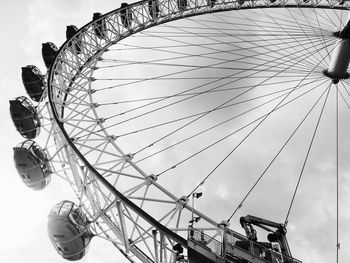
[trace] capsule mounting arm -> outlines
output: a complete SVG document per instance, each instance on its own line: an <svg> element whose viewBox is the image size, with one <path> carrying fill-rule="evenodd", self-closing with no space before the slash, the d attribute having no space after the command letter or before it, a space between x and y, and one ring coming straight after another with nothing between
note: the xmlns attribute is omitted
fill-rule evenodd
<svg viewBox="0 0 350 263"><path fill-rule="evenodd" d="M292 257L290 249L287 241L286 234L287 232L285 224L275 222L251 215L249 215L240 218L240 222L241 226L245 229L248 239L255 241L257 240L256 232L253 226L254 225L259 227L270 233L268 234L267 238L269 242L278 242L281 248L281 252L289 257ZM272 230L271 228L275 228L277 230Z"/></svg>

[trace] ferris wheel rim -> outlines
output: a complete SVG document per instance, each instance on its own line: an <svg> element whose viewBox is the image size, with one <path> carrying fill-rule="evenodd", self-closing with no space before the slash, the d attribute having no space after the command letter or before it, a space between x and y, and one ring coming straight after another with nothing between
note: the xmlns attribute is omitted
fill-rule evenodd
<svg viewBox="0 0 350 263"><path fill-rule="evenodd" d="M57 59L60 55L70 44L73 45L72 40L78 35L82 33L95 22L93 21L79 29L76 35L67 40L61 47L55 61L49 70L48 85L49 100L55 121L60 129L68 144L85 164L97 177L105 185L121 199L122 201L147 219L153 224L157 225L159 229L163 229L164 232L170 235L175 234L174 238L177 238L179 243L186 245L186 241L175 233L168 229L141 209L130 200L117 190L116 190L114 186L107 181L82 154L75 145L74 142L67 132L64 127L65 122L61 120L56 111L57 109L52 95L54 94L52 91L53 87L51 84L55 75L54 71L57 64ZM341 10L349 9L349 7L341 7L321 6L303 5L299 6L297 3L293 5L274 5L263 7L256 6L252 7L243 7L239 10L258 8L326 8L343 9ZM185 15L181 17L177 17L172 20L163 21L162 23L166 23L171 21L188 17L210 13L235 10L235 8L230 9L209 11L204 13L196 13ZM131 32L127 32L125 37L128 37L138 32L157 25L157 23L151 25L148 27L142 27L139 31L137 30ZM103 51L110 46L115 44L123 38L121 38L117 41L104 46L101 50L95 53L94 55L99 56L99 52ZM103 19L109 15L118 13L123 8L119 8L104 15ZM146 0L135 3L129 6L130 7L150 2ZM105 133L106 136L110 136L104 128L102 123L100 123L101 130ZM61 119L63 116L64 106L62 106ZM69 92L64 95L68 96ZM83 65L81 70L83 70L84 65ZM78 75L79 71L75 74Z"/></svg>

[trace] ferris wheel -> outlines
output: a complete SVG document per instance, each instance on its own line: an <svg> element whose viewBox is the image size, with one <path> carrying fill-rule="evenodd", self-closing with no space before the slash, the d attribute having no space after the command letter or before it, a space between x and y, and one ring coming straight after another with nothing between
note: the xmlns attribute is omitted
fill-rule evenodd
<svg viewBox="0 0 350 263"><path fill-rule="evenodd" d="M349 187L348 173L349 137L350 94L349 83L350 42L349 2L342 0L236 0L147 0L131 4L123 3L120 8L106 14L94 13L92 21L79 29L73 25L66 26L66 41L60 48L49 42L42 45L42 54L48 72L44 75L33 64L22 68L22 78L26 90L33 103L23 95L10 101L10 112L17 130L26 140L14 147L15 165L24 183L35 190L43 189L49 184L52 176L58 176L70 186L76 195L78 203L66 200L54 205L49 215L48 226L49 237L58 253L67 260L80 260L85 254L88 246L94 237L108 240L131 262L155 263L250 262L302 262L293 255L286 238L292 239L300 223L302 231L319 222L317 209L328 216L328 228L322 230L336 262L346 257L340 248L347 244L344 208L350 199L345 190ZM246 235L238 233L239 227Z"/></svg>

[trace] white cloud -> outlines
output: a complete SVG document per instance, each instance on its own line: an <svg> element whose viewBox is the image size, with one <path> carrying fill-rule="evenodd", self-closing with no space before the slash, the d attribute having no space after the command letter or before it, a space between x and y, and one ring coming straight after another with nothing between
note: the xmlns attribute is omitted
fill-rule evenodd
<svg viewBox="0 0 350 263"><path fill-rule="evenodd" d="M20 42L23 52L19 52L22 56L17 55L18 50L12 50L8 45L4 50L12 53L11 65L17 63L19 68L6 68L7 62L1 64L1 72L12 72L0 80L0 86L5 95L0 97L1 102L2 124L7 129L2 129L1 143L2 147L0 163L3 170L0 176L3 186L0 195L3 213L0 223L3 228L0 255L0 262L23 262L23 257L28 262L66 262L57 255L46 237L46 222L47 214L53 204L69 196L70 189L56 179L52 180L51 185L43 192L33 192L23 186L12 164L12 147L23 139L17 134L8 114L8 99L25 93L20 77L20 66L27 64L35 64L44 69L41 57L41 42L53 41L59 47L65 40L65 25L74 24L79 27L91 20L92 12L99 11L103 13L120 6L120 1L107 1L102 5L95 0L81 1L33 0L35 1L24 1L28 10L22 20L18 21L8 18L5 22L21 23L22 32L18 32L18 39L12 39L11 42ZM288 228L292 251L304 261L326 262L333 260L335 250L329 249L335 246L334 236L327 229L334 226L334 197L330 200L326 191L334 185L334 176L329 174L334 171L334 164L320 149L328 144L325 140L321 148L313 150L314 158L319 161L315 167L307 167L307 172L302 179L303 185L297 196ZM264 138L256 138L253 142L253 146L247 146L240 156L232 155L230 162L235 164L235 172L229 167L223 167L205 186L205 193L195 204L201 211L210 211L215 206L219 212L212 216L219 221L227 218L267 164L266 160L259 158L275 152L279 145L275 144L278 138L273 135L275 130L284 128L291 119L286 119L277 126L268 127ZM299 175L295 165L303 159L300 148L293 143L288 152L283 154L280 160L280 165L275 166L258 187L254 202L249 199L232 220L232 226L239 230L238 216L253 213L278 221L283 220L293 188ZM344 263L349 257L349 228L346 223L350 217L348 210L349 204L350 183L348 179L350 174L342 172L340 188L342 195L341 250ZM172 174L166 175L164 180L183 193L188 193L198 182L198 177L193 176L203 174L208 170L201 166L191 171L184 166L181 177L176 177ZM112 247L107 248L106 241L93 240L88 255L83 262L95 262L103 260L105 262L115 262L119 256ZM168 159L178 160L188 155L186 148L181 157L171 151L162 158L148 164L154 167ZM230 150L232 141L221 147L220 155L224 155ZM349 169L347 156L341 156L343 171ZM349 129L348 118L346 118L343 134L348 134ZM209 156L204 160L219 160L220 156ZM341 147L349 149L350 143L349 138ZM287 184L280 184L280 178L286 179ZM292 156L300 156L300 161L293 160ZM281 198L282 193L288 193L287 197ZM267 141L269 147L262 148ZM230 185L225 183L229 181L234 183ZM320 136L318 142L324 139ZM165 141L164 145L171 144ZM298 143L305 138L300 138ZM218 199L212 197L216 195Z"/></svg>

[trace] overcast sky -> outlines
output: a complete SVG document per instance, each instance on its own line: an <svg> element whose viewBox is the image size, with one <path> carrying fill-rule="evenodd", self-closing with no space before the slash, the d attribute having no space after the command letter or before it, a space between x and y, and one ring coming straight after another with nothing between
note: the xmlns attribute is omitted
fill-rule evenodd
<svg viewBox="0 0 350 263"><path fill-rule="evenodd" d="M38 66L42 72L46 71L41 56L41 43L50 41L59 46L64 42L66 25L74 24L79 28L91 20L93 12L105 13L119 7L121 1L111 0L18 0L14 1L3 0L2 5L0 29L2 34L1 49L2 62L1 64L0 85L2 93L1 100L2 127L0 139L2 147L0 163L2 168L0 199L2 205L0 223L2 227L0 243L0 262L18 263L26 262L30 263L65 262L55 251L49 241L46 230L47 216L52 206L64 199L71 199L71 190L59 180L54 178L49 186L44 191L36 192L30 190L21 182L13 164L13 154L12 147L24 140L16 131L10 118L8 100L20 95L26 95L21 79L21 67L30 64ZM303 216L314 219L304 224L302 229L294 229L295 224L291 223L289 233L295 235L293 243L306 262L316 261L322 262L322 249L330 244L324 241L322 246L312 244L310 240L314 241L322 239L327 235L327 231L322 231L322 226L328 224L327 219L335 217L329 216L330 211L326 208L328 200L322 193L311 196L311 200L300 205L302 212L296 213L299 217L297 221L304 221ZM120 255L108 242L94 239L90 247L87 255L82 262L119 262ZM236 198L225 183L221 182L217 186L218 199ZM317 171L326 172L333 169L325 164ZM350 189L349 181L344 181L342 188L344 192ZM226 205L211 204L223 210L227 209ZM304 235L316 235L307 241L303 240ZM309 207L318 208L319 213L315 214L315 210ZM325 187L328 182L328 178L323 184ZM206 204L202 206L203 210L207 208ZM349 213L343 216L349 219ZM346 244L341 249L346 250ZM346 145L350 146L348 139ZM349 204L348 199L344 203ZM348 226L343 228L349 230Z"/></svg>
<svg viewBox="0 0 350 263"><path fill-rule="evenodd" d="M52 206L64 199L71 199L71 189L65 185L61 185L59 180L53 178L52 184L43 191L36 192L29 189L21 182L13 164L13 148L18 143L24 140L16 131L10 118L8 100L21 95L26 95L21 79L21 67L30 64L36 65L44 74L45 66L41 57L41 43L51 41L59 47L65 40L66 25L74 24L79 28L92 19L93 12L105 13L119 7L121 1L109 0L98 1L86 0L2 0L2 4L0 20L1 41L0 46L2 62L1 64L0 85L2 93L0 114L3 120L0 139L2 147L0 164L2 168L0 177L2 181L0 189L1 211L0 223L1 227L0 252L0 262L13 263L34 262L38 263L51 262L58 263L67 262L58 255L52 246L47 236L47 216ZM91 253L81 262L118 262L119 253L108 242L95 239L89 249Z"/></svg>

